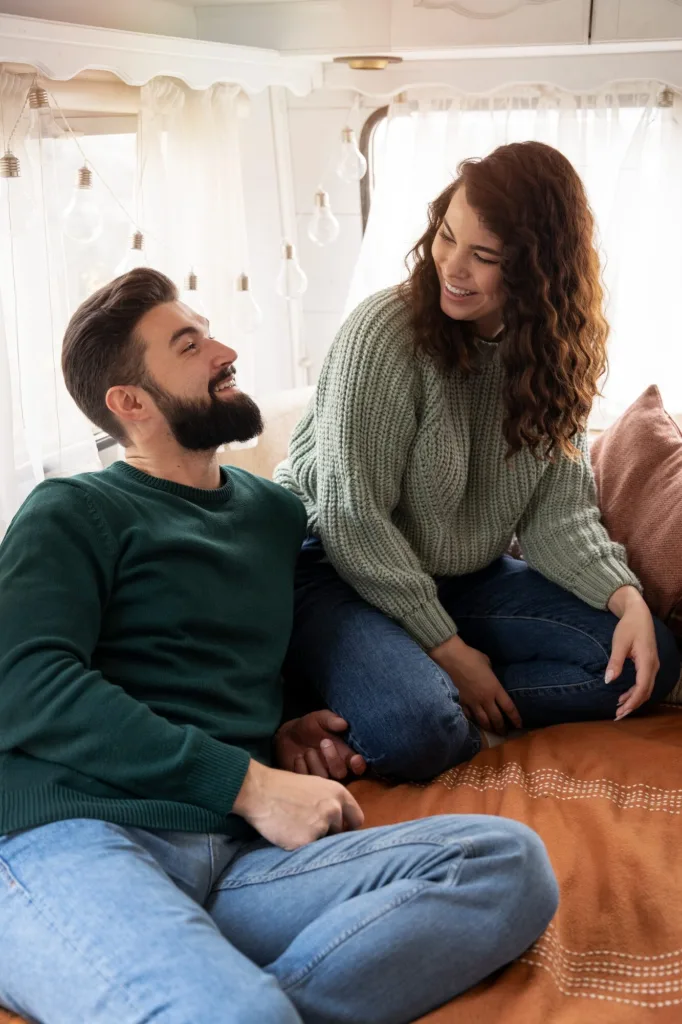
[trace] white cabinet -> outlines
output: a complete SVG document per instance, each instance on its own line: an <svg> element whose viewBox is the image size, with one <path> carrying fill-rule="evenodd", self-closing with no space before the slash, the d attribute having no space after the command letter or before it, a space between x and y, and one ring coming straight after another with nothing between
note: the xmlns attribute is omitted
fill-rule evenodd
<svg viewBox="0 0 682 1024"><path fill-rule="evenodd" d="M270 47L285 52L331 54L399 52L441 50L456 47L570 44L588 42L590 0L294 0L286 3L272 0L264 3L244 3L196 8L198 33L203 38L254 46Z"/></svg>
<svg viewBox="0 0 682 1024"><path fill-rule="evenodd" d="M392 0L391 41L394 47L401 50L408 49L448 48L456 46L499 46L585 43L588 39L590 0L478 0Z"/></svg>
<svg viewBox="0 0 682 1024"><path fill-rule="evenodd" d="M592 42L669 40L682 38L682 0L595 0L592 37Z"/></svg>

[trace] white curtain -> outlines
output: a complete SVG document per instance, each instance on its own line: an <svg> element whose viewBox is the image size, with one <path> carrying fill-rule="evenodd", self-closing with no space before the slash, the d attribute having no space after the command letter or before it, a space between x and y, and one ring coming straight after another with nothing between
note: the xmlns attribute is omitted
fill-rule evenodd
<svg viewBox="0 0 682 1024"><path fill-rule="evenodd" d="M69 196L69 186L59 174L59 149L67 143L64 138L49 138L24 114L10 142L10 138L32 80L0 70L0 99L3 151L9 146L20 161L21 178L1 181L0 190L0 538L18 505L34 485L49 475L65 475L100 467L92 426L86 421L67 394L60 369L61 345L65 327L73 305L70 295L61 218Z"/></svg>
<svg viewBox="0 0 682 1024"><path fill-rule="evenodd" d="M375 183L367 228L348 297L347 311L374 291L405 278L404 257L425 228L427 203L452 179L462 158L483 156L504 143L534 139L557 147L571 160L585 182L597 220L607 294L607 314L611 327L609 376L604 385L605 399L596 408L596 418L607 421L620 413L648 384L658 383L669 411L682 413L682 347L677 338L680 282L682 278L682 190L679 183L682 164L682 98L656 83L621 84L595 95L578 96L547 88L523 88L488 97L403 100L393 105L375 138Z"/></svg>
<svg viewBox="0 0 682 1024"><path fill-rule="evenodd" d="M213 334L237 349L240 388L252 392L254 379L253 346L248 335L240 334L233 317L236 279L242 273L249 273L239 139L240 114L245 98L238 86L219 84L199 93L174 80L158 77L142 87L138 131L138 185L137 218L144 230L149 263L168 274L183 289L192 270L196 274L199 298Z"/></svg>
<svg viewBox="0 0 682 1024"><path fill-rule="evenodd" d="M58 114L47 114L48 127L27 110L26 97L33 78L0 70L0 121L2 154L10 144L21 165L21 178L0 181L0 539L22 499L46 476L66 475L101 468L92 425L81 414L66 392L60 367L63 334L69 316L87 295L118 273L134 228L127 215L132 216L144 233L147 262L168 274L182 290L191 270L198 276L198 294L214 334L237 348L240 386L252 391L254 377L253 346L250 336L241 334L233 320L236 278L249 270L239 144L240 117L249 103L237 87L220 83L205 91L194 91L174 79L156 78L141 89L135 160L130 134L120 142L84 137L76 145ZM104 229L96 240L81 244L64 235L64 213L73 194L76 172L87 156L96 174L92 195L102 214ZM135 203L125 194L134 163L136 184Z"/></svg>

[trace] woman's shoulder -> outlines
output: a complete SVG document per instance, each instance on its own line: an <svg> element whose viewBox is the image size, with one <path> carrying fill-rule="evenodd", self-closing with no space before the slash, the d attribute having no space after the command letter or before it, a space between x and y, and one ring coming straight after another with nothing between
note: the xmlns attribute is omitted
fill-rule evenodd
<svg viewBox="0 0 682 1024"><path fill-rule="evenodd" d="M332 360L344 360L352 353L353 358L359 357L364 361L374 362L389 357L402 363L414 363L413 333L409 306L395 287L375 293L364 300L348 315L338 332L330 353Z"/></svg>
<svg viewBox="0 0 682 1024"><path fill-rule="evenodd" d="M375 333L402 331L411 336L410 310L408 303L402 295L398 287L394 286L372 294L359 303L347 317L342 327L357 330L362 329L371 330Z"/></svg>

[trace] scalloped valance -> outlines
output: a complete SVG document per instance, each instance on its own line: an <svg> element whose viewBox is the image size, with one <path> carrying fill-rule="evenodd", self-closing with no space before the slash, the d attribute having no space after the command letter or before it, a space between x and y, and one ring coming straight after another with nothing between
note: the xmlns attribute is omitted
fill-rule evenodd
<svg viewBox="0 0 682 1024"><path fill-rule="evenodd" d="M94 69L112 72L128 85L141 86L158 76L167 76L179 79L194 89L206 89L218 82L236 83L249 93L261 92L271 86L284 86L297 96L305 96L322 81L321 64L314 59L286 56L267 49L77 25L9 15L0 15L0 62L32 64L45 78L68 81L83 71Z"/></svg>

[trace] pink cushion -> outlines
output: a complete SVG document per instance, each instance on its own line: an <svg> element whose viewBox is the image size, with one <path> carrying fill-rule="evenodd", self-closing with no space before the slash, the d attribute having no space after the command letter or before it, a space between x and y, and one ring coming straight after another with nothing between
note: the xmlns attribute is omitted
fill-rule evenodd
<svg viewBox="0 0 682 1024"><path fill-rule="evenodd" d="M643 584L645 596L653 612L665 621L678 636L682 638L682 432L664 409L658 388L652 385L637 400L592 446L592 460L604 524L613 539L625 545L630 565Z"/></svg>

